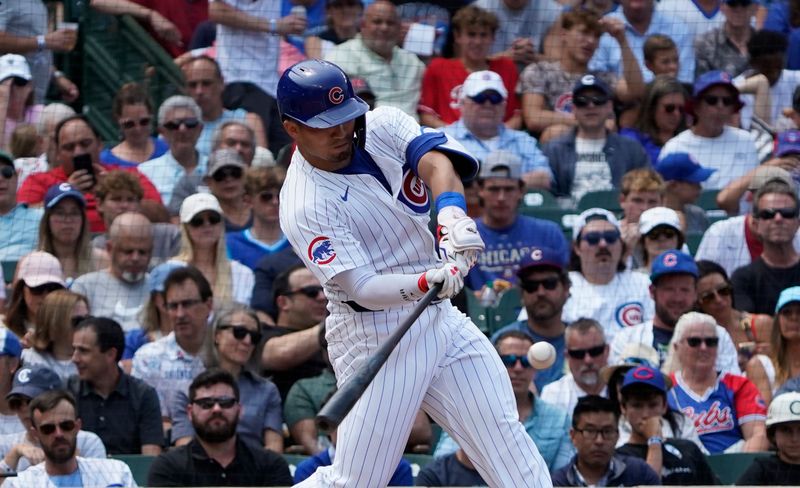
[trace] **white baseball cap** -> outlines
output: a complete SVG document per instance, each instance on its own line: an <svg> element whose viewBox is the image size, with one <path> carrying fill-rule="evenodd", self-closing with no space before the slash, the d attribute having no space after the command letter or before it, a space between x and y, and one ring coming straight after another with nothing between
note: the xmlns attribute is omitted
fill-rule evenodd
<svg viewBox="0 0 800 488"><path fill-rule="evenodd" d="M500 75L493 71L485 70L471 73L466 79L461 90L461 98L470 97L474 97L487 90L493 90L499 93L504 98L508 98L508 93Z"/></svg>
<svg viewBox="0 0 800 488"><path fill-rule="evenodd" d="M800 392L787 392L779 395L773 398L769 406L766 422L767 427L781 423L794 422L800 422Z"/></svg>
<svg viewBox="0 0 800 488"><path fill-rule="evenodd" d="M30 288L35 288L39 286L51 283L58 284L66 288L66 283L63 276L63 270L59 261L56 257L49 253L41 251L35 251L23 257L19 264L17 278L21 280Z"/></svg>
<svg viewBox="0 0 800 488"><path fill-rule="evenodd" d="M213 211L223 216L223 212L219 203L216 197L209 193L197 193L192 195L191 195L184 200L180 208L180 221L183 223L187 223L192 220L193 217L204 211Z"/></svg>
<svg viewBox="0 0 800 488"><path fill-rule="evenodd" d="M639 231L641 236L645 235L658 226L668 226L673 228L682 233L682 230L679 216L674 210L666 207L655 207L646 210L640 215L639 224Z"/></svg>
<svg viewBox="0 0 800 488"><path fill-rule="evenodd" d="M578 216L573 223L573 240L577 240L583 228L590 222L594 220L606 220L619 230L620 226L619 221L613 213L603 208L592 208L586 210L579 215Z"/></svg>
<svg viewBox="0 0 800 488"><path fill-rule="evenodd" d="M30 68L26 59L24 56L17 54L6 54L0 57L0 82L11 77L17 77L29 81L32 79Z"/></svg>

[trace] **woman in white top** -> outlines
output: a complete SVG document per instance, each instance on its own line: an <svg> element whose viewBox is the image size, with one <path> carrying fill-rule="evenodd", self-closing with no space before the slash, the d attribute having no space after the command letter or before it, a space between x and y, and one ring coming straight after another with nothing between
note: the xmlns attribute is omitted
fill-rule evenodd
<svg viewBox="0 0 800 488"><path fill-rule="evenodd" d="M249 306L254 284L254 275L250 269L238 262L228 258L224 230L223 212L217 199L212 194L198 193L185 198L180 208L181 236L181 248L174 261L187 263L197 267L212 286L215 302L223 303L231 300Z"/></svg>

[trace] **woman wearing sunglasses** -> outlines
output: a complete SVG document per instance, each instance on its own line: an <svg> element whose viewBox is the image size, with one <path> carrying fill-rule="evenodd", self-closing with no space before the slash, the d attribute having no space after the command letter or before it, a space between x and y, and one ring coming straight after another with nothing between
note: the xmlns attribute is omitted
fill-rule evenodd
<svg viewBox="0 0 800 488"><path fill-rule="evenodd" d="M47 252L33 252L22 258L19 263L15 281L12 289L11 298L3 318L3 325L13 332L22 340L29 331L33 330L38 312L45 297L52 292L66 287L62 269L58 259Z"/></svg>
<svg viewBox="0 0 800 488"><path fill-rule="evenodd" d="M771 316L760 314L753 314L735 309L733 301L733 287L727 274L721 266L714 262L706 260L701 260L697 262L699 274L697 285L697 310L710 315L729 333L738 351L740 368L744 372L750 358L756 353L769 355L773 322Z"/></svg>
<svg viewBox="0 0 800 488"><path fill-rule="evenodd" d="M724 333L711 316L696 312L689 312L680 317L676 325L669 345L668 355L662 370L670 375L674 386L667 395L670 408L678 410L694 420L695 428L704 446L710 454L763 451L768 449L765 424L766 405L755 384L743 376L717 372L715 367L718 351L719 333Z"/></svg>
<svg viewBox="0 0 800 488"><path fill-rule="evenodd" d="M235 149L228 148L214 150L208 159L208 171L204 178L206 184L211 192L217 199L223 212L225 228L225 232L236 232L248 229L253 226L253 216L251 202L246 198L245 183L245 174L247 166L241 156Z"/></svg>
<svg viewBox="0 0 800 488"><path fill-rule="evenodd" d="M751 358L747 365L746 370L747 377L755 383L767 403L771 401L776 390L789 379L800 376L800 366L795 359L800 358L800 287L795 286L786 289L781 292L775 312L774 324L769 337L770 345L768 352L758 354Z"/></svg>
<svg viewBox="0 0 800 488"><path fill-rule="evenodd" d="M121 87L115 96L112 105L112 116L119 126L121 142L112 148L102 150L100 157L103 163L116 165L122 167L133 167L144 162L161 156L169 150L169 146L164 140L152 136L153 107L149 97L144 87L137 83L127 83Z"/></svg>
<svg viewBox="0 0 800 488"><path fill-rule="evenodd" d="M0 57L0 135L2 135L1 149L8 149L15 128L21 124L36 124L40 119L44 105L34 103L34 86L30 69L25 57L18 54L6 54Z"/></svg>
<svg viewBox="0 0 800 488"><path fill-rule="evenodd" d="M634 252L634 261L639 263L638 270L649 275L655 258L664 252L673 249L681 249L684 244L684 238L680 218L674 210L664 207L654 207L643 212L640 217L639 224L639 231L640 237Z"/></svg>
<svg viewBox="0 0 800 488"><path fill-rule="evenodd" d="M261 326L254 311L242 305L231 304L217 311L212 326L212 341L206 341L205 362L207 368L219 367L232 374L237 380L243 407L236 433L246 441L255 445L262 445L266 448L279 453L283 451L282 425L283 421L280 395L275 385L252 371L250 367L260 355L255 354L259 348L261 340ZM171 410L178 413L173 417L172 436L176 445L180 446L188 443L195 434L186 413L188 401L187 392L182 392L175 398L176 406ZM199 407L205 409L214 407L200 404Z"/></svg>
<svg viewBox="0 0 800 488"><path fill-rule="evenodd" d="M199 269L212 286L214 299L218 303L225 303L231 300L246 305L250 303L254 281L254 276L251 270L237 261L229 259L224 233L223 211L216 197L206 193L197 193L185 199L180 207L181 237L181 246L179 254L173 261L193 265Z"/></svg>
<svg viewBox="0 0 800 488"><path fill-rule="evenodd" d="M70 375L77 374L76 365L71 361L73 350L72 343L73 329L74 325L89 316L89 305L87 299L82 295L65 290L57 290L47 295L38 311L35 326L29 337L29 341L32 347L24 350L21 357L23 362L26 366L43 366L53 370L65 384Z"/></svg>
<svg viewBox="0 0 800 488"><path fill-rule="evenodd" d="M641 143L650 158L652 165L657 161L661 150L666 141L686 129L685 107L686 101L686 88L676 79L666 75L660 75L647 85L642 105L635 123L633 127L620 129L620 134L630 137Z"/></svg>

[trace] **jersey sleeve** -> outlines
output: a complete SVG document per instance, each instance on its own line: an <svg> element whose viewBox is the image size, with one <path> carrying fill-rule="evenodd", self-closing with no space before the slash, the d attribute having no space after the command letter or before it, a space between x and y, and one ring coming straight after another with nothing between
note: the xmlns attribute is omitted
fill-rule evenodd
<svg viewBox="0 0 800 488"><path fill-rule="evenodd" d="M734 404L736 411L738 425L742 425L748 422L766 419L766 405L757 388L753 382L744 377L727 374L722 380L734 393Z"/></svg>

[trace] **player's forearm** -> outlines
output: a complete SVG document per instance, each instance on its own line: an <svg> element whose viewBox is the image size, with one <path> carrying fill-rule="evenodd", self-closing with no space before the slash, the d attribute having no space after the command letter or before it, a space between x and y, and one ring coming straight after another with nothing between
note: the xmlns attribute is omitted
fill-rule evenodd
<svg viewBox="0 0 800 488"><path fill-rule="evenodd" d="M218 0L209 3L209 20L218 24L224 25L228 27L260 32L271 32L270 20L249 15L227 4L224 1Z"/></svg>
<svg viewBox="0 0 800 488"><path fill-rule="evenodd" d="M401 306L416 301L422 297L424 293L420 286L420 281L422 274L388 274L378 275L363 269L355 269L346 271L335 276L333 280L357 304L370 310L379 310L397 306Z"/></svg>

